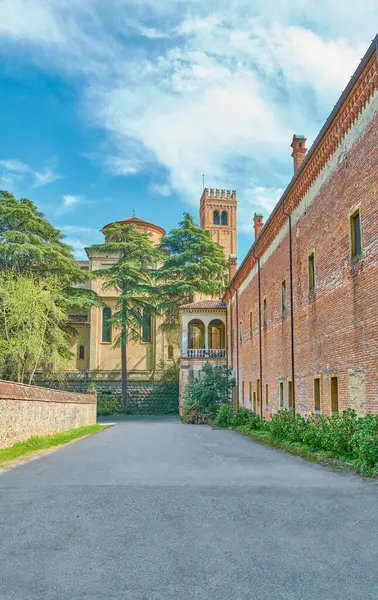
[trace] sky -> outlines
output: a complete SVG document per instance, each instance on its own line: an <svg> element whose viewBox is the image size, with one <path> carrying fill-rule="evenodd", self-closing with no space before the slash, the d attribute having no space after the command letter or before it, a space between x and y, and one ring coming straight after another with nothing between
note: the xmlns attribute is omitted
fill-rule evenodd
<svg viewBox="0 0 378 600"><path fill-rule="evenodd" d="M377 32L378 0L352 0L341 4L339 0L273 0L85 0L0 0L0 134L0 188L32 199L51 222L64 233L79 259L86 258L84 246L102 241L101 227L110 222L136 215L169 230L177 225L186 210L197 218L204 174L206 187L238 190L238 256L241 263L253 240L253 214L260 211L267 217L294 174L290 146L293 133L306 135L309 148Z"/></svg>

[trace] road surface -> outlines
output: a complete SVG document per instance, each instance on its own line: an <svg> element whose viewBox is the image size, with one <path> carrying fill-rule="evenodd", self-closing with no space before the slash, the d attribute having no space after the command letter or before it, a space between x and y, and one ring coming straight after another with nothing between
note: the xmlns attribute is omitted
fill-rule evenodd
<svg viewBox="0 0 378 600"><path fill-rule="evenodd" d="M0 600L282 600L376 600L378 596L378 484L352 474L333 471L259 444L234 432L181 424L175 419L122 421L110 429L0 474L0 533L1 547Z"/></svg>

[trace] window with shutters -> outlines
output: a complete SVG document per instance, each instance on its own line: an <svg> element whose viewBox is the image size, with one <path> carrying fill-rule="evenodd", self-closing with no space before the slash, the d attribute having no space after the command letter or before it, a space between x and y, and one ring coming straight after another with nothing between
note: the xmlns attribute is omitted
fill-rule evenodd
<svg viewBox="0 0 378 600"><path fill-rule="evenodd" d="M111 309L108 307L104 307L102 311L102 342L105 343L110 343L111 341L111 335L112 333L110 320L111 318Z"/></svg>
<svg viewBox="0 0 378 600"><path fill-rule="evenodd" d="M362 244L361 227L360 210L356 210L350 217L350 238L351 258L356 259L360 257L362 253Z"/></svg>
<svg viewBox="0 0 378 600"><path fill-rule="evenodd" d="M332 414L337 414L339 411L339 398L338 381L338 377L336 376L331 376L330 381L330 386L331 406L331 410Z"/></svg>
<svg viewBox="0 0 378 600"><path fill-rule="evenodd" d="M318 415L321 411L321 406L320 385L320 378L318 377L314 379L314 412Z"/></svg>

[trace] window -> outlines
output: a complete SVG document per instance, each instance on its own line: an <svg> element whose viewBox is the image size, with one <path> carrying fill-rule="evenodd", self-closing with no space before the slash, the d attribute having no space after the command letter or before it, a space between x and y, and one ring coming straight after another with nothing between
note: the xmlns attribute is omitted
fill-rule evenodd
<svg viewBox="0 0 378 600"><path fill-rule="evenodd" d="M261 406L260 405L260 379L258 378L256 383L257 389L257 407Z"/></svg>
<svg viewBox="0 0 378 600"><path fill-rule="evenodd" d="M315 256L314 252L309 253L308 262L308 280L309 292L313 292L315 289Z"/></svg>
<svg viewBox="0 0 378 600"><path fill-rule="evenodd" d="M280 409L283 409L284 407L284 383L281 381L279 384L279 401Z"/></svg>
<svg viewBox="0 0 378 600"><path fill-rule="evenodd" d="M256 393L254 390L253 395L253 412L257 413L256 398Z"/></svg>
<svg viewBox="0 0 378 600"><path fill-rule="evenodd" d="M293 408L293 384L292 380L289 380L288 383L288 408L291 409Z"/></svg>
<svg viewBox="0 0 378 600"><path fill-rule="evenodd" d="M224 210L221 214L221 225L228 225L228 213L225 211Z"/></svg>
<svg viewBox="0 0 378 600"><path fill-rule="evenodd" d="M110 321L111 317L111 309L108 307L104 307L102 313L102 342L110 343L111 341L111 325Z"/></svg>
<svg viewBox="0 0 378 600"><path fill-rule="evenodd" d="M143 315L142 334L142 342L145 343L151 343L152 335L152 317L148 313L144 313Z"/></svg>
<svg viewBox="0 0 378 600"><path fill-rule="evenodd" d="M249 317L250 317L249 319L250 335L251 340L253 336L253 317L252 312L251 310Z"/></svg>
<svg viewBox="0 0 378 600"><path fill-rule="evenodd" d="M266 384L265 389L265 405L267 409L269 405L269 386L270 385Z"/></svg>
<svg viewBox="0 0 378 600"><path fill-rule="evenodd" d="M85 358L85 350L83 345L80 345L79 348L79 359L81 359L81 360Z"/></svg>
<svg viewBox="0 0 378 600"><path fill-rule="evenodd" d="M350 216L350 225L351 247L351 259L356 258L361 256L362 251L361 228L360 215L360 211L358 210Z"/></svg>
<svg viewBox="0 0 378 600"><path fill-rule="evenodd" d="M267 302L266 298L264 298L263 303L263 321L264 329L267 329Z"/></svg>
<svg viewBox="0 0 378 600"><path fill-rule="evenodd" d="M245 390L244 379L242 382L242 400L244 400L244 394Z"/></svg>
<svg viewBox="0 0 378 600"><path fill-rule="evenodd" d="M213 214L213 224L218 225L220 224L220 216L218 211L214 211Z"/></svg>
<svg viewBox="0 0 378 600"><path fill-rule="evenodd" d="M332 414L338 413L339 411L339 407L338 386L338 380L337 376L332 376L330 381L331 391L330 389L331 395L331 408Z"/></svg>
<svg viewBox="0 0 378 600"><path fill-rule="evenodd" d="M174 358L174 352L173 347L172 345L168 345L167 354L168 356L168 360L173 360Z"/></svg>
<svg viewBox="0 0 378 600"><path fill-rule="evenodd" d="M286 284L286 280L283 280L281 284L281 305L282 319L286 318L287 312L287 295Z"/></svg>
<svg viewBox="0 0 378 600"><path fill-rule="evenodd" d="M252 384L250 381L249 386L249 402L251 405L252 401Z"/></svg>
<svg viewBox="0 0 378 600"><path fill-rule="evenodd" d="M243 342L242 327L242 322L240 322L239 327L239 336L240 346Z"/></svg>
<svg viewBox="0 0 378 600"><path fill-rule="evenodd" d="M234 343L235 337L235 328L232 329L231 340L231 345L233 349L234 347L235 341Z"/></svg>
<svg viewBox="0 0 378 600"><path fill-rule="evenodd" d="M314 411L315 413L319 413L321 412L321 408L320 387L320 378L315 378L314 381Z"/></svg>

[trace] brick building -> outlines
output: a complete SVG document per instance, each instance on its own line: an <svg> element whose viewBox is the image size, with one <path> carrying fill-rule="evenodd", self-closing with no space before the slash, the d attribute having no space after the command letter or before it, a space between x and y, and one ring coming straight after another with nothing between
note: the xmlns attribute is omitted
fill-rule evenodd
<svg viewBox="0 0 378 600"><path fill-rule="evenodd" d="M292 144L295 174L264 227L260 216L255 215L255 241L223 296L227 306L227 353L238 383L235 400L239 405L254 409L265 416L283 407L295 406L298 412L336 412L352 406L360 413L371 412L378 413L378 92L377 35L309 151L304 135L294 135Z"/></svg>

